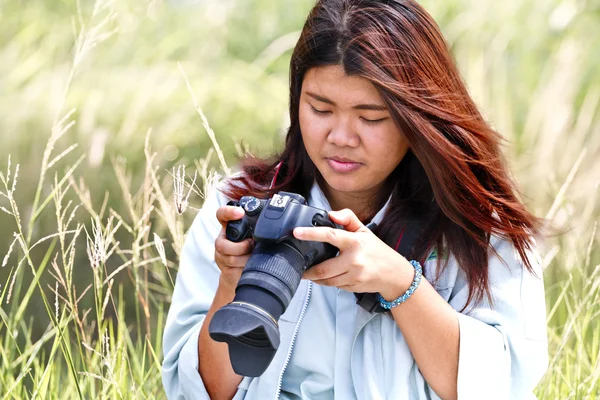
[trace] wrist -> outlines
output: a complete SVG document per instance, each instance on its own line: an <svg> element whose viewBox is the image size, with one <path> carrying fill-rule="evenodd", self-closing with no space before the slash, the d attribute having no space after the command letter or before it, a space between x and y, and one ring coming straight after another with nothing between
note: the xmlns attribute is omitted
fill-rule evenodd
<svg viewBox="0 0 600 400"><path fill-rule="evenodd" d="M217 286L217 291L221 296L226 297L233 299L235 296L235 292L237 284L234 285L232 284L221 276L219 278L218 288Z"/></svg>
<svg viewBox="0 0 600 400"><path fill-rule="evenodd" d="M412 284L415 274L415 269L403 256L399 266L399 267L394 268L394 272L390 273L386 278L379 293L386 301L392 301L405 293Z"/></svg>
<svg viewBox="0 0 600 400"><path fill-rule="evenodd" d="M422 277L422 267L419 262L415 260L411 260L410 263L413 267L415 271L412 283L406 291L401 295L391 301L386 300L380 293L377 293L377 297L381 306L385 309L390 310L395 307L407 301L412 295L419 285Z"/></svg>

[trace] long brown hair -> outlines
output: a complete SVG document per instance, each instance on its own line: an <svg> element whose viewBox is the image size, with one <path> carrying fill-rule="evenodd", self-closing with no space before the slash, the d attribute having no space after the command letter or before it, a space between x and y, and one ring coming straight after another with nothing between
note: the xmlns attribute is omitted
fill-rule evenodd
<svg viewBox="0 0 600 400"><path fill-rule="evenodd" d="M501 136L490 127L469 95L438 26L432 18L415 0L319 0L311 11L292 55L290 69L290 124L283 152L268 160L247 155L242 161L243 174L231 180L225 194L232 198L248 195L267 197L282 190L308 195L314 180L322 178L304 148L299 123L299 104L303 79L309 68L330 65L342 65L346 74L366 78L378 89L396 123L407 139L410 149L402 161L389 177L375 205L381 205L391 194L392 198L382 223L374 232L393 248L408 220L419 218L425 222L408 257L423 261L433 248L454 256L466 274L470 289L467 303L483 301L484 295L492 303L488 277L488 259L491 235L497 235L512 242L528 271L534 273L526 253L531 248L531 236L537 234L542 221L528 212L515 194L515 186L508 173L500 148ZM447 263L438 257L438 271L442 271ZM273 188L268 187L277 172L277 178Z"/></svg>

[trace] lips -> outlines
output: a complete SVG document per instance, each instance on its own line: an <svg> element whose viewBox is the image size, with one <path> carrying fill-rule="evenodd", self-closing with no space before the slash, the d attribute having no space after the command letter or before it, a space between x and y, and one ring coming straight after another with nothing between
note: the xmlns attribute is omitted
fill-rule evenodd
<svg viewBox="0 0 600 400"><path fill-rule="evenodd" d="M331 169L337 173L341 173L344 174L353 172L357 170L363 166L363 164L344 157L330 157L326 159L328 164Z"/></svg>
<svg viewBox="0 0 600 400"><path fill-rule="evenodd" d="M333 157L325 157L328 159L333 160L338 162L347 163L353 163L362 164L359 162L348 158L335 156Z"/></svg>

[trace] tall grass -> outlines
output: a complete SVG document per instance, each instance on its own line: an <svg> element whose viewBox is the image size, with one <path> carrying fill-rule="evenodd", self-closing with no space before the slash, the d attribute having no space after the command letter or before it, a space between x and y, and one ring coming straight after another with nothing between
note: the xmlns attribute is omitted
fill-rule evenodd
<svg viewBox="0 0 600 400"><path fill-rule="evenodd" d="M286 125L287 60L311 1L207 1L197 6L177 7L158 0L142 5L136 2L99 0L92 4L11 0L0 3L0 30L0 98L0 224L0 397L8 399L45 398L164 398L160 376L161 338L184 236L205 192L222 175L228 175L235 154L244 150L237 140L245 138L255 152L268 152L280 145L280 132ZM542 399L594 399L600 397L600 249L598 242L600 163L600 52L590 51L600 43L600 5L591 1L528 0L493 3L456 0L444 2L422 1L442 26L471 92L491 122L507 138L506 151L525 202L538 215L545 216L565 232L540 243L546 289L550 368L535 392Z"/></svg>

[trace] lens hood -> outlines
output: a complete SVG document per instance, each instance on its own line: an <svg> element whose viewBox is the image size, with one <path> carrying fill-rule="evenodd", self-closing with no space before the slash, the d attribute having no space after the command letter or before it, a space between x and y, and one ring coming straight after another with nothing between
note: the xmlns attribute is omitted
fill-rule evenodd
<svg viewBox="0 0 600 400"><path fill-rule="evenodd" d="M258 377L265 371L271 362L279 346L280 338L278 324L269 313L257 306L249 303L235 301L218 310L214 315L209 326L210 337L216 341L228 343L230 360L234 371L238 374L244 376Z"/></svg>

